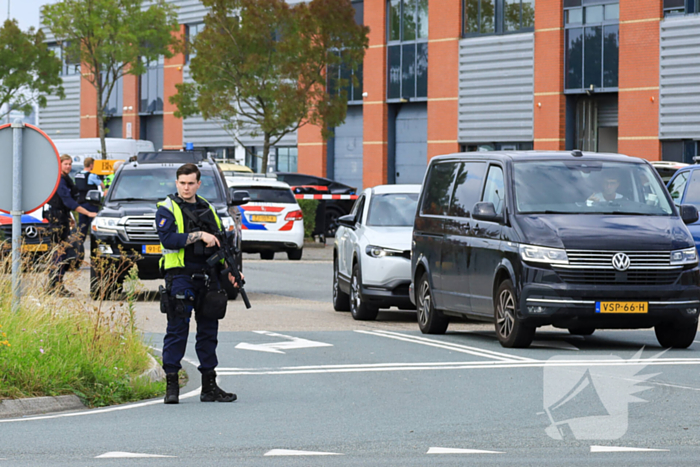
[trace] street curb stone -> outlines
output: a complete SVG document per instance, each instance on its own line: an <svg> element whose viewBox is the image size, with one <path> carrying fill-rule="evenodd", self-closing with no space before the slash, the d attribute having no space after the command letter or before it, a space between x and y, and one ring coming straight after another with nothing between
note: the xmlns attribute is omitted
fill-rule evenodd
<svg viewBox="0 0 700 467"><path fill-rule="evenodd" d="M165 380L166 375L160 364L158 362L151 354L148 354L150 361L149 368L140 375L137 379L142 379L146 378L152 382L156 382Z"/></svg>
<svg viewBox="0 0 700 467"><path fill-rule="evenodd" d="M76 395L66 395L62 396L51 396L0 401L0 419L5 418L11 418L32 415L85 409L86 407Z"/></svg>

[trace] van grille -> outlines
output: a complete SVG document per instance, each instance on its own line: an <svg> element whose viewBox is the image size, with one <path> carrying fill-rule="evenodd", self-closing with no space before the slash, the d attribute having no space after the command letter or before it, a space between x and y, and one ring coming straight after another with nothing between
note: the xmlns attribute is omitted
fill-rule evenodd
<svg viewBox="0 0 700 467"><path fill-rule="evenodd" d="M570 284L589 285L640 285L651 286L670 285L675 283L678 279L680 275L680 271L676 270L642 270L619 272L612 270L593 269L589 270L563 270L559 268L554 269L563 281Z"/></svg>
<svg viewBox="0 0 700 467"><path fill-rule="evenodd" d="M124 222L126 235L129 241L158 241L159 239L155 225L155 216L145 216L141 217L127 217Z"/></svg>
<svg viewBox="0 0 700 467"><path fill-rule="evenodd" d="M620 251L571 250L566 250L569 261L568 265L559 267L570 269L598 269L614 271L612 263L613 256ZM678 267L670 265L670 251L622 251L630 258L630 265L628 270L669 269L675 269Z"/></svg>

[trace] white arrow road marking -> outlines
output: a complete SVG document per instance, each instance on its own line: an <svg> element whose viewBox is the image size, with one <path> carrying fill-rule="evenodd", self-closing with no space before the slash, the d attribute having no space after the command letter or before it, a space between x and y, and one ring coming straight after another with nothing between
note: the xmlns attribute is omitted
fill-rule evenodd
<svg viewBox="0 0 700 467"><path fill-rule="evenodd" d="M277 449L273 449L264 454L264 456L316 456L339 455L344 455L340 453L323 452L305 451L297 450Z"/></svg>
<svg viewBox="0 0 700 467"><path fill-rule="evenodd" d="M265 331L253 331L256 333L266 335L270 337L278 337L288 339L287 341L264 344L253 344L242 342L235 346L236 349L249 350L284 354L283 350L288 350L306 348L324 347L333 346L332 344L324 343L296 337Z"/></svg>
<svg viewBox="0 0 700 467"><path fill-rule="evenodd" d="M469 449L452 448L436 447L430 447L426 454L500 454L504 452L483 450Z"/></svg>
<svg viewBox="0 0 700 467"><path fill-rule="evenodd" d="M95 457L96 459L101 458L173 458L177 456L160 455L139 453L122 452L116 451L118 452L108 452L104 454Z"/></svg>
<svg viewBox="0 0 700 467"><path fill-rule="evenodd" d="M641 448L627 447L605 446L590 446L590 453L600 453L623 452L668 452L668 449L659 449Z"/></svg>

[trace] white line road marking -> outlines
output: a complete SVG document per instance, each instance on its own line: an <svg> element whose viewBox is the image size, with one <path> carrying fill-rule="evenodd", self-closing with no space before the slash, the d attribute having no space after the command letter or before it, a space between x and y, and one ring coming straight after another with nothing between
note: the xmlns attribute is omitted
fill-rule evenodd
<svg viewBox="0 0 700 467"><path fill-rule="evenodd" d="M625 452L669 452L669 449L659 449L641 448L627 447L605 446L590 446L590 453L602 453Z"/></svg>
<svg viewBox="0 0 700 467"><path fill-rule="evenodd" d="M280 449L273 449L264 454L264 456L316 456L339 455L344 455L340 453L323 452L307 451L294 450Z"/></svg>
<svg viewBox="0 0 700 467"><path fill-rule="evenodd" d="M501 454L504 452L483 450L470 449L448 448L438 447L430 447L426 454Z"/></svg>
<svg viewBox="0 0 700 467"><path fill-rule="evenodd" d="M256 333L266 335L272 337L278 337L288 339L287 341L264 344L251 344L243 342L235 346L236 349L249 350L284 354L283 350L287 350L307 348L324 347L334 346L331 344L313 341L306 339L291 336L265 331L253 331Z"/></svg>
<svg viewBox="0 0 700 467"><path fill-rule="evenodd" d="M523 362L533 362L538 361L533 359L474 347L452 343L416 336L387 331L377 330L373 331L355 330L355 332L382 337L429 346L435 347L462 353L503 361L514 362L518 361Z"/></svg>
<svg viewBox="0 0 700 467"><path fill-rule="evenodd" d="M173 458L177 456L160 455L150 454L137 453L123 452L109 452L95 457L96 459L103 458Z"/></svg>

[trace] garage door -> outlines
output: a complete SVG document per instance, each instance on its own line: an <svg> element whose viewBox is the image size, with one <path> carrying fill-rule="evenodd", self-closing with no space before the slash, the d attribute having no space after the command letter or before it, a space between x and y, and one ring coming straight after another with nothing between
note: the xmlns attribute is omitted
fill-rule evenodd
<svg viewBox="0 0 700 467"><path fill-rule="evenodd" d="M427 106L424 102L417 104L403 104L397 113L396 120L395 169L395 182L399 184L422 183L424 173L427 166Z"/></svg>
<svg viewBox="0 0 700 467"><path fill-rule="evenodd" d="M362 191L363 165L363 119L362 106L348 106L346 121L340 126L335 129L334 148L334 174L333 179L337 181L357 188Z"/></svg>

